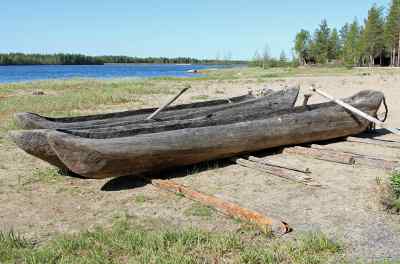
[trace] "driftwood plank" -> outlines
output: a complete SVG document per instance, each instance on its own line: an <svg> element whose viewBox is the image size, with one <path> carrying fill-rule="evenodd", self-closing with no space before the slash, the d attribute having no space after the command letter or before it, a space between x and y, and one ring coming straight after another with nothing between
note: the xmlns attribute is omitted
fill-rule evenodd
<svg viewBox="0 0 400 264"><path fill-rule="evenodd" d="M349 154L353 156L354 162L355 165L359 165L382 169L387 170L393 170L398 167L400 166L400 162L396 160L392 160L384 159L377 157L366 155L358 153L345 151L340 151L329 148L324 147L324 146L313 144L311 147L315 149L324 150L342 154Z"/></svg>
<svg viewBox="0 0 400 264"><path fill-rule="evenodd" d="M400 142L388 140L373 139L367 138L349 137L346 140L349 142L356 143L367 144L376 145L384 147L393 148L399 148L400 150Z"/></svg>
<svg viewBox="0 0 400 264"><path fill-rule="evenodd" d="M272 231L275 234L284 234L289 233L291 229L288 224L282 221L270 218L262 214L257 212L240 206L234 203L224 201L214 196L205 194L191 189L190 188L170 180L151 180L152 184L158 188L170 191L181 194L188 198L214 208L222 213L231 217L256 224L261 230L267 233Z"/></svg>
<svg viewBox="0 0 400 264"><path fill-rule="evenodd" d="M233 158L232 161L233 161L239 165L264 172L289 180L301 183L305 183L305 184L309 183L312 179L312 178L303 174L299 172L290 170L283 168L268 165L257 162L252 161L241 158Z"/></svg>
<svg viewBox="0 0 400 264"><path fill-rule="evenodd" d="M310 157L321 160L338 163L350 165L354 164L354 159L353 155L344 153L338 153L326 150L301 147L296 146L298 147L285 148L283 152L283 153L288 154L304 155L305 156Z"/></svg>
<svg viewBox="0 0 400 264"><path fill-rule="evenodd" d="M284 169L291 170L307 174L311 173L311 170L308 168L301 168L290 166L289 165L274 161L264 158L259 158L257 157L251 156L247 158L251 161L257 162L262 164L274 167L282 168Z"/></svg>

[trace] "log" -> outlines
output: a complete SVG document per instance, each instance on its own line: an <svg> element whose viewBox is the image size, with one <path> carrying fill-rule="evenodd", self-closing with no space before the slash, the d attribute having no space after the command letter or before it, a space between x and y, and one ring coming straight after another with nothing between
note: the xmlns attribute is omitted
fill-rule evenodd
<svg viewBox="0 0 400 264"><path fill-rule="evenodd" d="M333 153L343 154L347 154L352 155L354 160L354 164L357 165L368 166L368 167L381 169L388 170L393 170L400 166L400 162L396 160L390 160L363 154L352 152L344 151L340 151L333 149L324 147L324 146L314 144L310 146L315 149L324 150L329 151Z"/></svg>
<svg viewBox="0 0 400 264"><path fill-rule="evenodd" d="M400 131L396 128L389 127L388 125L381 121L373 117L346 103L341 100L333 98L333 97L328 94L327 93L315 88L312 88L312 91L316 92L324 97L329 99L348 110L357 115L379 126L380 127L385 129L397 135L400 135Z"/></svg>
<svg viewBox="0 0 400 264"><path fill-rule="evenodd" d="M179 166L189 165L211 160L228 158L261 150L291 145L296 145L321 141L359 134L367 129L370 123L365 119L357 117L342 107L332 103L325 103L283 110L272 113L266 117L223 125L173 130L164 132L117 138L103 139L93 139L74 136L58 131L50 131L47 135L47 140L51 148L62 162L73 172L86 178L100 178L113 177L159 171ZM347 100L370 114L375 114L383 98L383 93L374 91L363 91ZM18 134L13 136L18 139Z"/></svg>
<svg viewBox="0 0 400 264"><path fill-rule="evenodd" d="M288 154L303 155L309 157L310 157L321 160L332 162L343 164L352 165L354 164L354 159L353 155L349 154L341 153L337 153L330 151L319 149L308 148L302 147L296 146L298 147L285 148L283 152L283 153Z"/></svg>
<svg viewBox="0 0 400 264"><path fill-rule="evenodd" d="M270 114L279 110L292 108L296 101L298 92L297 88L287 92L284 96L279 92L282 96L277 96L275 94L250 101L250 104L232 104L228 107L223 107L220 109L215 109L210 112L204 111L197 114L190 114L192 118L181 120L181 116L176 120L170 120L147 123L137 123L126 125L100 128L96 128L73 130L62 130L63 132L82 137L99 139L131 136L143 134L157 133L162 132L181 129L203 127L229 124L251 120L264 118ZM197 117L197 115L204 115Z"/></svg>
<svg viewBox="0 0 400 264"><path fill-rule="evenodd" d="M297 172L290 170L284 168L272 166L248 160L241 158L232 158L232 161L239 165L249 168L253 169L270 174L276 176L289 180L294 181L300 183L304 183L306 184L312 180L312 178L301 173L296 171Z"/></svg>
<svg viewBox="0 0 400 264"><path fill-rule="evenodd" d="M292 108L296 102L299 91L299 87L295 87L275 92L272 94L258 98L235 103L227 103L212 107L204 107L200 109L189 109L185 111L180 111L168 112L169 109L159 114L162 115L155 121L159 122L162 122L193 119L215 116L217 112L219 115L232 116L240 114L254 114L256 111L266 109L275 109L275 110ZM88 130L105 128L107 132L110 127L115 127L115 129L127 128L129 126L135 126L148 123L152 126L155 120L147 120L125 121L121 122L121 120L116 122L108 122L105 124L99 124L88 127L75 128L74 130Z"/></svg>
<svg viewBox="0 0 400 264"><path fill-rule="evenodd" d="M252 156L251 156L247 158L251 161L257 162L266 165L281 168L289 170L291 170L307 174L311 173L311 170L308 168L299 168L291 166L274 161L269 160L264 158L260 158Z"/></svg>
<svg viewBox="0 0 400 264"><path fill-rule="evenodd" d="M174 102L184 93L192 86L188 85L190 86L187 86L178 93L177 95L167 102L148 117L145 119L149 120L153 119L162 111Z"/></svg>
<svg viewBox="0 0 400 264"><path fill-rule="evenodd" d="M70 130L58 129L66 134L87 138L96 139L102 139L117 138L164 132L194 128L227 125L237 122L246 122L252 120L261 119L276 111L284 109L290 109L294 105L297 98L298 92L297 88L285 90L285 92L279 91L267 96L251 101L256 104L239 105L235 103L230 104L237 106L218 111L214 110L213 114L207 117L203 117L181 120L175 120L152 122L113 126L109 124L106 127L74 130ZM52 130L39 129L37 130L27 130L10 133L12 140L22 149L26 152L61 168L62 163L47 141L47 133Z"/></svg>
<svg viewBox="0 0 400 264"><path fill-rule="evenodd" d="M110 126L113 124L121 125L125 122L141 122L145 120L147 116L155 111L155 108L144 108L146 109L133 110L111 113L92 115L71 117L51 118L32 113L19 113L15 114L15 119L19 126L24 129L75 129L99 126ZM205 101L188 104L184 104L172 106L159 114L163 117L166 117L172 115L186 114L196 112L200 110L217 108L229 102L225 99L215 100ZM236 103L254 99L254 96L250 95L246 95L230 98L230 101Z"/></svg>
<svg viewBox="0 0 400 264"><path fill-rule="evenodd" d="M234 203L230 202L224 201L214 196L205 194L191 189L190 188L170 180L152 180L151 183L158 188L181 194L190 199L199 202L203 204L214 208L218 211L228 216L238 219L256 224L263 232L283 235L292 231L288 224L285 222L264 216L263 214L257 212L240 206Z"/></svg>
<svg viewBox="0 0 400 264"><path fill-rule="evenodd" d="M347 137L346 141L354 143L358 143L367 144L376 145L384 147L393 148L400 148L400 142L388 140L375 139L365 138L351 137Z"/></svg>

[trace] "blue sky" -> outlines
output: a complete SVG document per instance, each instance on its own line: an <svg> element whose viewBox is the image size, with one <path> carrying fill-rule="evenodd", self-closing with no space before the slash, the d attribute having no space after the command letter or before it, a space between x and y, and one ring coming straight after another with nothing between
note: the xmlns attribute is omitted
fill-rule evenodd
<svg viewBox="0 0 400 264"><path fill-rule="evenodd" d="M324 17L331 26L340 26L356 17L361 21L367 16L367 12L373 3L387 6L390 0L341 0L329 1L307 0L300 1L294 0L265 1L259 0L188 0L184 1L172 0L140 0L58 0L2 0L0 7L0 52L27 52L50 53L61 52L82 53L90 55L124 55L144 57L149 56L165 56L169 57L186 56L201 58L215 58L218 53L222 57L230 52L233 58L245 59L251 58L256 50L262 50L267 42L272 54L276 56L283 50L289 55L296 32L303 28L313 31Z"/></svg>

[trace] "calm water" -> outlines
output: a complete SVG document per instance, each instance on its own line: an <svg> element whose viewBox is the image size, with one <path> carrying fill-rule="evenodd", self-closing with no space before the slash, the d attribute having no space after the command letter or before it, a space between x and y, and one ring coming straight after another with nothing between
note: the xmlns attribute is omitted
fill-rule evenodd
<svg viewBox="0 0 400 264"><path fill-rule="evenodd" d="M227 67L220 65L156 65L152 64L146 65L141 64L121 65L110 64L108 65L46 65L24 66L0 66L0 83L23 82L37 80L59 79L82 78L128 78L159 77L195 77L200 75L198 74L188 73L187 70L200 70L210 68L216 68Z"/></svg>

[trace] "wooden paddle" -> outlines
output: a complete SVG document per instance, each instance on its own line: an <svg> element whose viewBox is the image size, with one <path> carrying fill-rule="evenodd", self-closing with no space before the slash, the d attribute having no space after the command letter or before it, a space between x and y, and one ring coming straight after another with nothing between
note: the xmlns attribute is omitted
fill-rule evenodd
<svg viewBox="0 0 400 264"><path fill-rule="evenodd" d="M175 101L185 92L192 86L188 85L177 94L177 95L162 106L159 108L149 116L145 119L149 120L154 118L162 111L170 105Z"/></svg>
<svg viewBox="0 0 400 264"><path fill-rule="evenodd" d="M357 115L368 120L369 121L374 123L380 127L385 129L397 135L400 135L400 130L388 126L383 122L369 115L350 105L342 101L343 100L336 99L332 96L316 88L312 87L311 89L312 91L317 93L322 96L329 99L348 110Z"/></svg>

